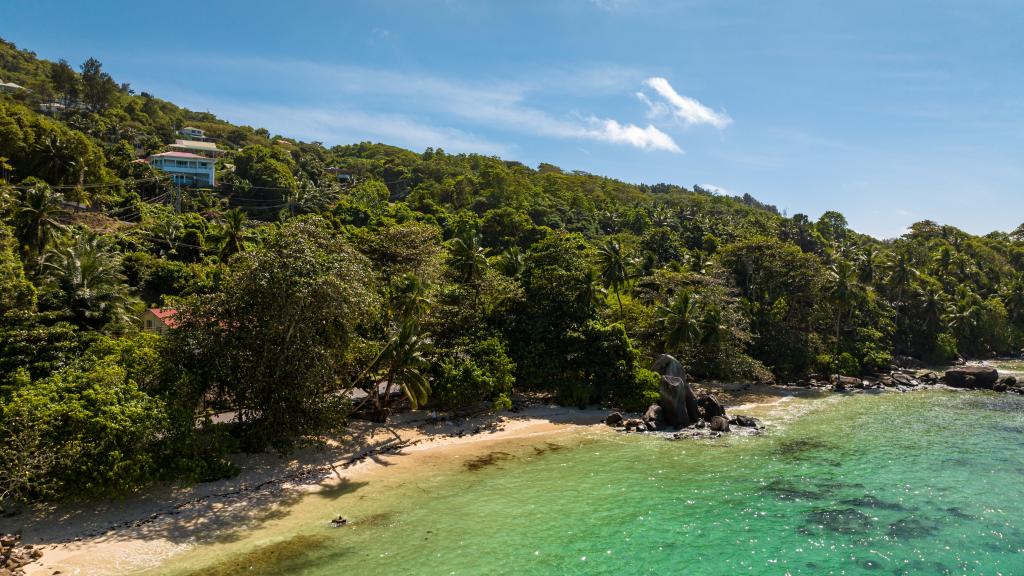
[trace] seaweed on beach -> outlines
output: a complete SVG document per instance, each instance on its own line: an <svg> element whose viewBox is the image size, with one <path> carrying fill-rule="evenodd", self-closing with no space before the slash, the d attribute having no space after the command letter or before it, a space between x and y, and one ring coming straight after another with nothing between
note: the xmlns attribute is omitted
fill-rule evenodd
<svg viewBox="0 0 1024 576"><path fill-rule="evenodd" d="M296 535L291 538L235 555L214 564L191 572L188 576L232 576L243 573L249 575L260 576L264 575L269 576L297 572L348 554L352 551L324 536L304 535Z"/></svg>
<svg viewBox="0 0 1024 576"><path fill-rule="evenodd" d="M397 514L394 512L381 512L364 517L355 519L354 524L361 526L376 528L387 526L392 524Z"/></svg>
<svg viewBox="0 0 1024 576"><path fill-rule="evenodd" d="M534 456L540 456L552 452L562 450L565 446L555 443L548 441L542 446L534 446Z"/></svg>
<svg viewBox="0 0 1024 576"><path fill-rule="evenodd" d="M500 451L494 451L469 460L465 462L466 469L470 471L478 471L488 467L497 465L500 462L513 458L512 454Z"/></svg>

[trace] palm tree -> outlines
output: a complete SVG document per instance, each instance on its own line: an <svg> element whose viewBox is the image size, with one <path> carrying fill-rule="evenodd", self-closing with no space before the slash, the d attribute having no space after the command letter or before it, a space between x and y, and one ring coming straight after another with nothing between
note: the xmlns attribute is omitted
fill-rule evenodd
<svg viewBox="0 0 1024 576"><path fill-rule="evenodd" d="M904 297L909 290L913 281L918 275L918 271L912 267L908 256L903 252L899 252L887 265L888 270L887 283L890 291L895 297L892 301L895 312L894 323L899 331L900 310L905 302Z"/></svg>
<svg viewBox="0 0 1024 576"><path fill-rule="evenodd" d="M157 222L152 230L154 238L160 243L160 256L176 254L176 249L178 240L178 236L181 230L181 225L177 218L167 218Z"/></svg>
<svg viewBox="0 0 1024 576"><path fill-rule="evenodd" d="M426 295L428 287L426 282L418 276L412 273L406 273L396 280L392 288L392 318L401 322L414 322L418 324L421 317L429 311L433 303Z"/></svg>
<svg viewBox="0 0 1024 576"><path fill-rule="evenodd" d="M498 259L498 267L501 272L507 276L514 278L521 275L525 268L525 262L522 253L518 247L512 246L503 252Z"/></svg>
<svg viewBox="0 0 1024 576"><path fill-rule="evenodd" d="M67 214L62 204L63 197L58 193L54 193L46 183L40 183L23 191L15 206L14 221L15 235L30 256L38 256L42 254L57 232L64 230L64 226L59 219Z"/></svg>
<svg viewBox="0 0 1024 576"><path fill-rule="evenodd" d="M375 381L373 393L377 415L382 421L386 419L392 386L400 386L414 409L427 402L430 391L430 385L424 373L429 365L426 354L430 347L430 339L420 333L418 323L409 320L399 325L396 332L390 339L375 361L375 365L384 368L383 394L379 394L379 385Z"/></svg>
<svg viewBox="0 0 1024 576"><path fill-rule="evenodd" d="M594 305L605 297L607 292L602 285L603 281L598 273L595 269L589 268L587 269L580 285L580 290L576 296L577 303L585 307Z"/></svg>
<svg viewBox="0 0 1024 576"><path fill-rule="evenodd" d="M599 248L598 256L599 260L599 272L605 288L611 288L615 293L620 313L618 319L622 320L624 315L621 297L621 291L628 279L627 260L624 255L620 243L614 240L610 240Z"/></svg>
<svg viewBox="0 0 1024 576"><path fill-rule="evenodd" d="M465 233L452 240L450 251L450 258L452 266L459 275L462 282L467 283L474 283L480 280L488 265L484 249L481 245L481 239L479 235L472 233Z"/></svg>
<svg viewBox="0 0 1024 576"><path fill-rule="evenodd" d="M121 271L121 262L118 253L99 236L89 232L78 233L69 243L56 246L47 252L42 262L41 273L47 287L55 293L56 298L80 326L97 329L112 325L127 325L133 321L132 310L134 299L130 296L126 280Z"/></svg>
<svg viewBox="0 0 1024 576"><path fill-rule="evenodd" d="M246 220L245 213L239 208L235 208L228 211L224 214L224 220L222 224L222 233L223 239L220 254L220 258L222 262L226 262L231 256L244 250L246 246L244 224Z"/></svg>
<svg viewBox="0 0 1024 576"><path fill-rule="evenodd" d="M670 306L659 306L658 308L661 313L660 323L665 333L665 343L668 349L675 350L682 346L690 345L699 342L701 334L700 329L700 314L697 300L690 292L683 292L677 296Z"/></svg>
<svg viewBox="0 0 1024 576"><path fill-rule="evenodd" d="M860 252L858 260L858 278L860 282L865 285L870 286L874 284L877 276L879 250L874 246L868 243Z"/></svg>
<svg viewBox="0 0 1024 576"><path fill-rule="evenodd" d="M1024 274L1019 274L1014 279L1004 290L1002 296L1012 322L1016 324L1024 320Z"/></svg>
<svg viewBox="0 0 1024 576"><path fill-rule="evenodd" d="M862 294L861 288L857 282L857 272L849 261L840 258L831 268L832 283L828 290L828 294L836 310L835 325L835 356L839 355L842 318L848 313L852 314L854 304Z"/></svg>
<svg viewBox="0 0 1024 576"><path fill-rule="evenodd" d="M928 284L921 289L917 296L921 314L924 319L925 327L930 334L937 332L941 327L940 325L943 319L947 318L953 313L953 309L946 294L941 290L932 284Z"/></svg>
<svg viewBox="0 0 1024 576"><path fill-rule="evenodd" d="M45 180L52 183L62 183L66 180L65 176L74 168L75 160L69 153L64 141L54 135L50 135L41 139L36 143L33 157L35 161L33 167L33 172L40 175Z"/></svg>
<svg viewBox="0 0 1024 576"><path fill-rule="evenodd" d="M700 344L703 346L713 346L721 342L730 329L723 322L721 311L717 306L709 306L705 311L701 319L699 327L700 337Z"/></svg>

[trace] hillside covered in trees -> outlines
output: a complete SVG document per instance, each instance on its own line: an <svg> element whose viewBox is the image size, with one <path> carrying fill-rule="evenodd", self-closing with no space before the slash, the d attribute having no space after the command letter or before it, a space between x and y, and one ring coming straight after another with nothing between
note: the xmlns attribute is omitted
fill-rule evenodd
<svg viewBox="0 0 1024 576"><path fill-rule="evenodd" d="M670 184L636 185L544 164L534 168L498 158L428 149L420 153L373 142L335 146L302 142L186 110L112 79L93 58L79 66L46 61L5 42L0 45L0 78L26 88L0 93L0 500L4 502L119 493L156 480L204 480L233 473L223 456L236 450L290 449L296 442L341 426L355 411L382 420L398 404L453 409L484 405L507 409L515 392L549 393L566 405L602 404L637 411L657 397L658 376L646 369L656 354L670 352L698 379L793 382L813 373L868 374L888 369L900 355L931 363L1011 353L1024 346L1024 229L980 237L929 221L918 222L900 239L882 241L854 232L838 212L788 217L748 196L735 198ZM184 125L200 128L221 150L215 188L183 188L140 159L164 149ZM141 316L148 307L173 310L173 329L161 335L144 331ZM235 412L232 424L212 424L211 414Z"/></svg>

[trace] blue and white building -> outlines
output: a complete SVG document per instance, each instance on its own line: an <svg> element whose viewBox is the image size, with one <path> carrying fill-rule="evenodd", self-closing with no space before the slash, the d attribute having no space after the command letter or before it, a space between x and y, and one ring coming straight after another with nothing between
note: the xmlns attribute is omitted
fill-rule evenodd
<svg viewBox="0 0 1024 576"><path fill-rule="evenodd" d="M187 152L172 151L150 155L147 160L150 165L171 175L174 184L193 187L215 187L215 159Z"/></svg>

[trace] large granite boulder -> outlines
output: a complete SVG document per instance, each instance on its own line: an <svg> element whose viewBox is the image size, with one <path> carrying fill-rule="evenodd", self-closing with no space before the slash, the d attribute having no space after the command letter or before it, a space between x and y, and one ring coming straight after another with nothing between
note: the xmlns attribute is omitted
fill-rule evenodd
<svg viewBox="0 0 1024 576"><path fill-rule="evenodd" d="M672 356L667 354L661 354L652 365L652 370L664 376L671 376L681 378L685 381L686 376L684 368L680 362Z"/></svg>
<svg viewBox="0 0 1024 576"><path fill-rule="evenodd" d="M684 378L667 375L661 376L659 404L661 408L661 415L666 424L677 429L689 426L699 420L698 406L696 397L691 388Z"/></svg>
<svg viewBox="0 0 1024 576"><path fill-rule="evenodd" d="M960 388L992 388L994 384L998 381L998 371L994 368L986 366L963 366L947 370L944 378L947 385Z"/></svg>

